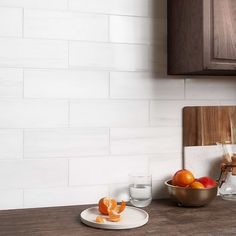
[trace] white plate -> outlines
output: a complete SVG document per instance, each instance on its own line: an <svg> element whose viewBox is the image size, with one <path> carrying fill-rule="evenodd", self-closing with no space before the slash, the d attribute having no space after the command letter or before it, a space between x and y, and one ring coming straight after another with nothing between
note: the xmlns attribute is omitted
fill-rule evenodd
<svg viewBox="0 0 236 236"><path fill-rule="evenodd" d="M121 219L119 222L111 222L107 221L104 223L97 223L95 220L98 215L100 215L99 210L98 212L98 207L92 207L85 210L81 213L80 217L82 222L87 225L95 228L110 229L127 229L134 228L142 226L148 222L149 216L147 212L141 209L127 206L122 214Z"/></svg>

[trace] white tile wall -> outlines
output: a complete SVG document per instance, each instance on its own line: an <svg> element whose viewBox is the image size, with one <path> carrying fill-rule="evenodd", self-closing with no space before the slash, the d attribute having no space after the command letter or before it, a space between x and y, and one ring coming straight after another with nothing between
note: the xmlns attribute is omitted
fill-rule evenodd
<svg viewBox="0 0 236 236"><path fill-rule="evenodd" d="M67 9L67 0L0 0L0 6L15 7L32 8L36 8L53 9L58 9L64 10L62 9Z"/></svg>
<svg viewBox="0 0 236 236"><path fill-rule="evenodd" d="M96 203L101 197L109 195L115 197L120 201L129 199L128 190L128 173L135 171L150 171L153 176L153 198L160 198L167 195L163 182L182 166L182 107L188 105L236 105L236 77L204 77L166 76L167 57L166 0L0 0L0 209L4 209ZM192 163L201 163L200 159Z"/></svg>
<svg viewBox="0 0 236 236"><path fill-rule="evenodd" d="M19 188L48 187L65 186L68 182L68 159L57 159L55 160L21 160L1 161L0 170L0 189L15 188Z"/></svg>
<svg viewBox="0 0 236 236"><path fill-rule="evenodd" d="M21 98L23 95L23 71L22 69L8 68L0 68L0 98Z"/></svg>
<svg viewBox="0 0 236 236"><path fill-rule="evenodd" d="M20 100L12 99L2 99L0 102L0 128L35 128L64 127L68 127L68 105L66 101L56 100L36 100L18 99Z"/></svg>
<svg viewBox="0 0 236 236"><path fill-rule="evenodd" d="M167 79L157 78L154 74L146 72L111 72L110 77L110 95L112 98L127 99L184 99L184 79L173 79L169 78Z"/></svg>
<svg viewBox="0 0 236 236"><path fill-rule="evenodd" d="M18 67L51 68L64 68L68 67L68 43L64 41L50 40L42 40L7 38L0 38L0 66L5 67L3 66L10 67Z"/></svg>
<svg viewBox="0 0 236 236"><path fill-rule="evenodd" d="M111 128L111 153L117 155L126 153L135 155L140 154L145 154L176 152L181 152L181 127L156 127L150 128Z"/></svg>
<svg viewBox="0 0 236 236"><path fill-rule="evenodd" d="M194 100L190 101L186 100L170 100L166 101L160 100L153 100L152 102L151 100L150 111L150 117L151 125L156 126L182 126L182 113L183 107L188 106L203 106L207 105L216 106L220 105L218 100L209 100L211 101L205 100Z"/></svg>
<svg viewBox="0 0 236 236"><path fill-rule="evenodd" d="M0 208L1 210L14 209L19 208L23 208L23 190L21 189L13 189L11 190L0 190Z"/></svg>
<svg viewBox="0 0 236 236"><path fill-rule="evenodd" d="M130 101L126 100L126 101L115 100L103 101L105 100L99 101L95 101L91 101L79 102L71 102L70 109L70 127L117 127L148 126L149 120L148 114L149 104L147 101Z"/></svg>
<svg viewBox="0 0 236 236"><path fill-rule="evenodd" d="M10 8L0 7L0 36L6 36L21 37L22 35L22 16L23 12L21 8Z"/></svg>
<svg viewBox="0 0 236 236"><path fill-rule="evenodd" d="M22 130L14 129L4 129L0 130L0 159L18 159L23 157L23 132Z"/></svg>
<svg viewBox="0 0 236 236"><path fill-rule="evenodd" d="M123 44L105 43L84 43L80 42L72 41L69 46L69 52L70 50L69 59L69 66L73 68L75 67L79 68L92 68L106 70L143 71L150 69L151 62L150 47L147 45Z"/></svg>
<svg viewBox="0 0 236 236"><path fill-rule="evenodd" d="M46 69L44 70L24 70L24 96L28 98L92 98L108 98L109 90L109 72L93 71L67 70L50 70Z"/></svg>
<svg viewBox="0 0 236 236"><path fill-rule="evenodd" d="M105 196L108 196L108 186L104 185L98 186L84 186L74 187L54 188L32 189L26 189L24 193L24 207L28 208L35 207L55 206L72 205L87 204L91 204L95 202L99 199Z"/></svg>
<svg viewBox="0 0 236 236"><path fill-rule="evenodd" d="M96 0L69 0L69 9L72 10L82 11L86 12L90 12L108 14L128 15L141 16L148 16L151 12L151 1L149 0L100 0L98 5Z"/></svg>
<svg viewBox="0 0 236 236"><path fill-rule="evenodd" d="M110 16L110 38L111 42L122 43L140 43L140 44L144 43L148 44L153 43L159 43L166 44L167 35L166 24L166 20L162 19L142 18L137 17L119 16ZM158 32L154 30L155 28L159 28Z"/></svg>
<svg viewBox="0 0 236 236"><path fill-rule="evenodd" d="M108 41L108 16L103 15L85 14L70 12L66 12L34 10L29 9L24 11L24 33L25 37L41 38L58 39L84 40L93 41Z"/></svg>
<svg viewBox="0 0 236 236"><path fill-rule="evenodd" d="M24 158L39 158L62 157L73 157L93 155L104 155L108 154L109 150L109 130L104 128L86 128L88 129L83 128L79 129L49 129L37 130L33 129L24 131Z"/></svg>
<svg viewBox="0 0 236 236"><path fill-rule="evenodd" d="M147 171L148 169L148 158L144 156L137 156L133 157L125 156L107 156L105 157L95 157L74 159L70 159L69 174L69 185L89 185L100 184L123 183L128 183L128 174L132 172Z"/></svg>

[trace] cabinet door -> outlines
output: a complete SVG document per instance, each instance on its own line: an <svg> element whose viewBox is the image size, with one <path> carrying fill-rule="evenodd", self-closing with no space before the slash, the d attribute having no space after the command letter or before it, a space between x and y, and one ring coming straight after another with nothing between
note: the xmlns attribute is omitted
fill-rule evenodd
<svg viewBox="0 0 236 236"><path fill-rule="evenodd" d="M204 60L204 64L206 69L221 70L234 70L235 72L236 66L236 0L204 0Z"/></svg>
<svg viewBox="0 0 236 236"><path fill-rule="evenodd" d="M221 59L236 60L236 0L213 0L213 36L214 38L213 42L214 48L213 47L214 58L219 59Z"/></svg>

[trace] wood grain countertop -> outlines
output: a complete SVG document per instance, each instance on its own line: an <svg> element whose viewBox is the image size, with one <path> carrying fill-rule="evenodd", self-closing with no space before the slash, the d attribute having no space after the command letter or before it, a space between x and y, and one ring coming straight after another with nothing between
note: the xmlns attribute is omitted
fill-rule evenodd
<svg viewBox="0 0 236 236"><path fill-rule="evenodd" d="M197 208L188 208L178 207L168 200L159 200L153 201L151 205L144 209L149 213L150 217L149 222L144 226L139 228L127 230L108 230L96 229L86 226L80 222L80 213L85 209L91 205L72 206L60 207L26 209L10 210L0 211L0 235L3 236L61 236L116 236L131 236L152 235L154 236L163 235L169 236L174 235L204 235L211 236L236 235L236 202L226 201L217 198L208 206Z"/></svg>

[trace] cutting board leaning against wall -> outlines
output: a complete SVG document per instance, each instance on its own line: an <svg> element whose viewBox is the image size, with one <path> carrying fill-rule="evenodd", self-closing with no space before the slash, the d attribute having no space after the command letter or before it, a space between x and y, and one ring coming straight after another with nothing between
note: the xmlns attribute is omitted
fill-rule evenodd
<svg viewBox="0 0 236 236"><path fill-rule="evenodd" d="M217 179L219 175L220 171L220 163L222 159L222 151L221 147L216 145L217 142L223 142L227 141L232 143L236 143L236 106L207 106L203 107L199 106L200 107L184 107L183 112L183 134L184 156L184 167L196 173L196 176L203 176L207 175Z"/></svg>

